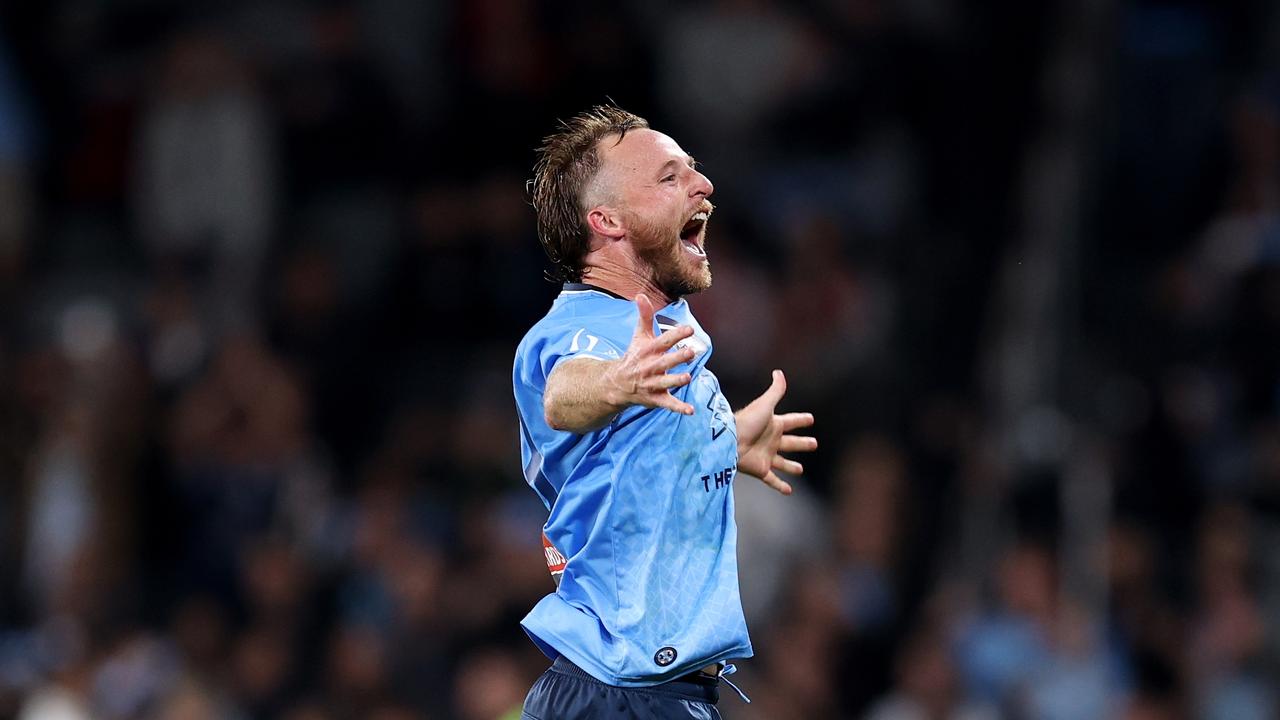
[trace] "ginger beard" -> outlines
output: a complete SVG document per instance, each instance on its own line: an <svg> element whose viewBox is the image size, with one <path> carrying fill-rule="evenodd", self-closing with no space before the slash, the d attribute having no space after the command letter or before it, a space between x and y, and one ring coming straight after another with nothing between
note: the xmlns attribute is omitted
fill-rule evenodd
<svg viewBox="0 0 1280 720"><path fill-rule="evenodd" d="M678 298L700 292L711 287L712 278L709 261L705 253L706 229L713 205L705 200L697 213L706 213L703 220L684 218L674 223L654 222L632 212L629 220L629 236L639 258L647 267L653 284L671 298Z"/></svg>

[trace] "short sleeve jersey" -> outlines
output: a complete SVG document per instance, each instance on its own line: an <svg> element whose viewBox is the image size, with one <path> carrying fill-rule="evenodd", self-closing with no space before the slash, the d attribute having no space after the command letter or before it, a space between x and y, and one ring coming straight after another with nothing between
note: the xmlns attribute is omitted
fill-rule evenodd
<svg viewBox="0 0 1280 720"><path fill-rule="evenodd" d="M544 420L543 397L548 377L557 364L573 358L619 359L630 344L639 317L635 303L589 285L567 284L545 317L533 326L519 345L514 364L514 390L520 418L524 477L550 510L543 532L566 559L557 591L543 598L522 621L522 628L549 657L564 656L604 683L621 686L644 686L660 683L709 664L753 655L739 596L732 482L736 474L737 448L735 418L714 374L706 367L713 345L682 299L655 312L655 334L684 323L695 332L676 347L692 347L696 357L669 372L690 372L692 381L672 393L695 408L693 416L632 405L603 428L583 434L552 430Z"/></svg>

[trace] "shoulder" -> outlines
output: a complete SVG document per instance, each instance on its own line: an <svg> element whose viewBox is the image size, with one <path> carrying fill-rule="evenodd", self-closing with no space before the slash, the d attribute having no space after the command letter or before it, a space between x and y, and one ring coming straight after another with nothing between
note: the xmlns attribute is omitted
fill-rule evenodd
<svg viewBox="0 0 1280 720"><path fill-rule="evenodd" d="M583 329L599 337L605 337L615 340L628 338L632 335L638 312L633 303L593 290L565 290L558 296L547 314L531 327L525 336L522 345L547 339L555 339L574 334Z"/></svg>
<svg viewBox="0 0 1280 720"><path fill-rule="evenodd" d="M634 304L607 294L593 291L566 291L558 296L547 314L530 328L517 347L515 362L517 374L537 368L541 371L533 374L545 377L556 363L563 359L581 355L607 360L620 357L628 345L633 334L637 315Z"/></svg>
<svg viewBox="0 0 1280 720"><path fill-rule="evenodd" d="M589 286L567 285L556 298L545 320L555 317L594 317L605 321L630 318L634 320L638 312L634 303L614 294Z"/></svg>

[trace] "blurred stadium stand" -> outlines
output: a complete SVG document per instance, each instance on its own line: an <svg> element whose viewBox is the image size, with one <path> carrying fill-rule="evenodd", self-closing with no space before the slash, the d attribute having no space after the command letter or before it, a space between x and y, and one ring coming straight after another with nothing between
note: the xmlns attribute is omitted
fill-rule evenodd
<svg viewBox="0 0 1280 720"><path fill-rule="evenodd" d="M536 145L556 119L610 98L677 138L716 183L719 211L708 241L716 287L691 302L718 343L713 364L730 398L753 398L777 366L791 378L787 407L815 411L822 447L787 500L747 481L737 485L744 600L758 655L740 666L752 706L724 695L727 718L1248 720L1280 717L1280 15L1270 2L854 0L555 1L57 0L0 4L0 719L510 720L544 663L517 621L550 588L537 533L546 513L522 481L509 376L516 341L553 298L524 190Z"/></svg>

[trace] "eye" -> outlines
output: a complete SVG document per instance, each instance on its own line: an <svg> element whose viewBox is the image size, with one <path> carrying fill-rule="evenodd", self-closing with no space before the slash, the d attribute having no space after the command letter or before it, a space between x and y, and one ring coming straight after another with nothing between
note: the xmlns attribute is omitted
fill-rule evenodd
<svg viewBox="0 0 1280 720"><path fill-rule="evenodd" d="M665 176L662 180L662 182L672 182L674 181L676 177L674 174L672 174Z"/></svg>

